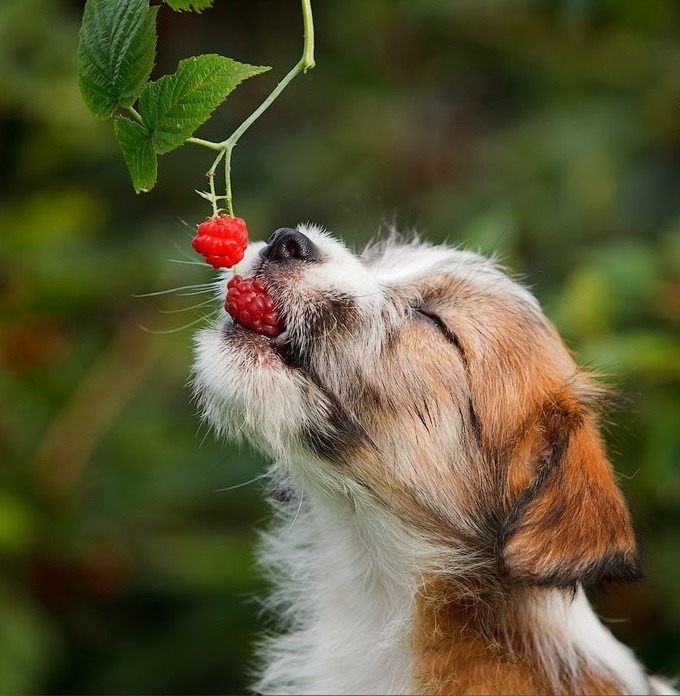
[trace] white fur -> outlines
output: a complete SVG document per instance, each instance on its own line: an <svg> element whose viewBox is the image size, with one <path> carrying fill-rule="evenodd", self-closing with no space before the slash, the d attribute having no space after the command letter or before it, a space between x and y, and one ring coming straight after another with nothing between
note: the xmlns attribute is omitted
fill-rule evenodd
<svg viewBox="0 0 680 696"><path fill-rule="evenodd" d="M483 285L500 287L504 293L516 296L540 312L540 307L535 297L523 286L513 281L501 271L493 259L470 251L441 246L434 247L416 239L408 244L398 244L391 240L368 247L362 256L383 284L388 286L402 284L418 278L440 272Z"/></svg>
<svg viewBox="0 0 680 696"><path fill-rule="evenodd" d="M651 676L649 679L653 694L661 696L674 696L679 694L674 685L678 680L670 680L656 676Z"/></svg>
<svg viewBox="0 0 680 696"><path fill-rule="evenodd" d="M305 487L300 507L294 506L279 522L278 528L264 543L263 562L280 581L280 590L273 603L276 614L286 616L288 632L270 639L262 650L265 669L255 689L261 693L284 694L407 694L413 692L407 641L413 597L407 547L401 542L396 548L403 549L404 558L393 554L394 528L373 506L354 508L347 499L330 496L315 484Z"/></svg>

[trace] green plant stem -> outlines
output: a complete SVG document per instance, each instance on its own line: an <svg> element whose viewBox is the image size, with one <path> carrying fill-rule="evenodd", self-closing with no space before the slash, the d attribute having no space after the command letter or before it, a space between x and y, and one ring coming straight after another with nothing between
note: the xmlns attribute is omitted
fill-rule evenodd
<svg viewBox="0 0 680 696"><path fill-rule="evenodd" d="M191 143L215 150L219 150L223 149L220 143L215 143L211 141L193 137L191 137L186 140L186 142Z"/></svg>
<svg viewBox="0 0 680 696"><path fill-rule="evenodd" d="M281 93L298 74L304 73L315 66L314 51L314 31L311 4L311 0L301 0L304 30L304 43L302 57L279 83L262 103L226 140L216 143L197 138L190 138L186 141L218 151L217 156L207 173L209 184L211 201L214 215L218 214L217 199L223 197L218 197L215 192L215 173L220 162L224 157L225 179L225 197L227 211L230 216L234 216L231 180L231 161L233 149L243 135L250 127L271 105Z"/></svg>

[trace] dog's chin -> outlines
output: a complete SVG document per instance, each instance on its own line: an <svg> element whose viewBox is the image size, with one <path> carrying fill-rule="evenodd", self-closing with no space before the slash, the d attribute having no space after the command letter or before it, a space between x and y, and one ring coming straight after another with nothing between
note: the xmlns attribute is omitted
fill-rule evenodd
<svg viewBox="0 0 680 696"><path fill-rule="evenodd" d="M260 367L267 367L275 369L297 369L293 362L288 331L284 331L276 337L270 337L252 330L228 316L222 327L222 335L225 346L228 350L241 353L245 361L249 360L253 362L253 368Z"/></svg>
<svg viewBox="0 0 680 696"><path fill-rule="evenodd" d="M300 429L300 424L306 421L310 408L309 394L306 398L304 374L294 366L289 359L288 340L285 332L278 337L272 338L251 331L227 315L222 322L198 332L195 343L194 386L198 402L203 415L219 434L235 440L246 439L269 455L278 456Z"/></svg>

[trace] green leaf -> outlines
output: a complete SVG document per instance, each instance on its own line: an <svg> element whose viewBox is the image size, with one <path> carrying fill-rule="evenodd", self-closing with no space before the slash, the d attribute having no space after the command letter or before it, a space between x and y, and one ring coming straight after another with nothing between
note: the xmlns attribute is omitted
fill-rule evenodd
<svg viewBox="0 0 680 696"><path fill-rule="evenodd" d="M150 8L148 0L87 0L80 32L79 51L79 85L86 104L95 116L102 119L110 118L117 108L132 105L148 80L154 63L156 44L156 21L157 7Z"/></svg>
<svg viewBox="0 0 680 696"><path fill-rule="evenodd" d="M181 60L175 74L163 77L147 85L140 97L138 107L144 124L150 134L155 152L161 155L182 145L209 117L213 111L240 82L269 69L268 67L247 65L219 55L208 54Z"/></svg>
<svg viewBox="0 0 680 696"><path fill-rule="evenodd" d="M170 6L173 10L182 11L186 10L200 12L211 7L213 3L213 0L164 0L165 3Z"/></svg>
<svg viewBox="0 0 680 696"><path fill-rule="evenodd" d="M115 134L124 156L129 171L131 175L133 185L137 193L150 190L155 184L157 176L157 157L154 151L150 135L144 126L121 116L115 118L114 127Z"/></svg>

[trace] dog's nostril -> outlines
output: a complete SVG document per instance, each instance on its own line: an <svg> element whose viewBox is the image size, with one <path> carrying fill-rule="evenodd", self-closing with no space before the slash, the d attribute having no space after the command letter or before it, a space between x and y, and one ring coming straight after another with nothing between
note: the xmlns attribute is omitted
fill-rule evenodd
<svg viewBox="0 0 680 696"><path fill-rule="evenodd" d="M262 251L262 256L270 260L279 262L291 260L312 261L320 260L319 251L315 244L306 236L297 230L290 228L280 228L273 233L267 240L267 244Z"/></svg>

